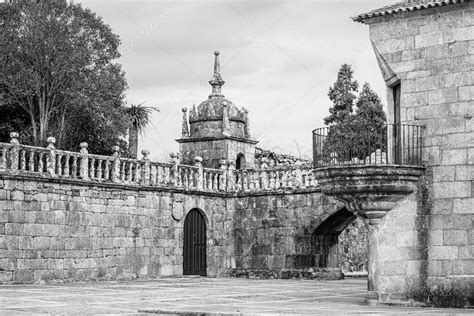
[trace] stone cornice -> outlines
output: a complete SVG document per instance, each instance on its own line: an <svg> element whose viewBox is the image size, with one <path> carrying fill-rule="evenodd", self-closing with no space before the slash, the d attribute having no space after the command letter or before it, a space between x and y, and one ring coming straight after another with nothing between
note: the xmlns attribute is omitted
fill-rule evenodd
<svg viewBox="0 0 474 316"><path fill-rule="evenodd" d="M185 138L177 139L175 140L179 143L202 142L204 142L220 140L232 140L240 142L242 142L250 144L256 144L259 142L258 141L250 139L243 138L231 136L222 136L218 137L199 137L195 138L189 137L191 138Z"/></svg>

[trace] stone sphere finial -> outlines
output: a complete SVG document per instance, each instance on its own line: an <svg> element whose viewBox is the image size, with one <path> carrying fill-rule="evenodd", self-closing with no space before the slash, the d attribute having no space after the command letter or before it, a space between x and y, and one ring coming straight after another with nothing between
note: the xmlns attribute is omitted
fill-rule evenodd
<svg viewBox="0 0 474 316"><path fill-rule="evenodd" d="M198 156L194 158L195 163L202 163L203 159L203 158Z"/></svg>
<svg viewBox="0 0 474 316"><path fill-rule="evenodd" d="M48 144L47 148L51 150L54 150L55 149L55 145L53 145L57 142L56 141L55 137L51 137L51 136L47 138L47 142Z"/></svg>
<svg viewBox="0 0 474 316"><path fill-rule="evenodd" d="M113 146L112 147L112 151L114 152L118 152L120 149L121 148L117 145Z"/></svg>
<svg viewBox="0 0 474 316"><path fill-rule="evenodd" d="M19 135L19 133L15 132L11 132L9 135L11 139L10 142L12 144L18 145L19 143L19 139L18 141Z"/></svg>
<svg viewBox="0 0 474 316"><path fill-rule="evenodd" d="M81 142L80 144L80 148L88 148L88 143L86 142Z"/></svg>
<svg viewBox="0 0 474 316"><path fill-rule="evenodd" d="M220 52L216 50L215 52L214 50L214 55L217 56L221 53Z"/></svg>
<svg viewBox="0 0 474 316"><path fill-rule="evenodd" d="M185 107L183 107L182 110L183 113L186 113L188 109Z"/></svg>
<svg viewBox="0 0 474 316"><path fill-rule="evenodd" d="M142 156L143 155L142 159L147 160L148 160L148 155L149 157L150 152L149 150L143 149L141 152Z"/></svg>

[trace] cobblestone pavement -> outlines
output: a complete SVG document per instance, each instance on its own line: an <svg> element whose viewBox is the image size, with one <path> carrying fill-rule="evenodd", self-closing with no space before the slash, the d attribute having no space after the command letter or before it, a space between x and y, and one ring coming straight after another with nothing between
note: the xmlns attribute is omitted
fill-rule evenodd
<svg viewBox="0 0 474 316"><path fill-rule="evenodd" d="M372 315L387 314L399 315L412 314L434 314L438 315L473 314L474 310L390 307L386 306L365 306L361 304L366 293L366 279L348 279L339 281L303 280L268 280L185 277L181 278L166 278L143 281L118 282L79 283L60 285L16 285L0 286L0 315L35 314L71 314L75 315L92 314L107 314L144 315L146 310L164 314L203 313L215 315L226 314L310 314L368 314Z"/></svg>

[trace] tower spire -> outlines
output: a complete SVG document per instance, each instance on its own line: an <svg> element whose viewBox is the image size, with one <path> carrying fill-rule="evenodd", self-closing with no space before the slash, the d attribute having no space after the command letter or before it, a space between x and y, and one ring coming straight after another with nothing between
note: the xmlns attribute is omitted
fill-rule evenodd
<svg viewBox="0 0 474 316"><path fill-rule="evenodd" d="M212 92L210 96L208 97L214 97L223 96L221 93L221 88L224 84L225 82L222 78L220 72L220 66L219 57L218 57L220 53L217 51L214 52L215 57L214 68L214 72L213 76L209 82L212 87Z"/></svg>

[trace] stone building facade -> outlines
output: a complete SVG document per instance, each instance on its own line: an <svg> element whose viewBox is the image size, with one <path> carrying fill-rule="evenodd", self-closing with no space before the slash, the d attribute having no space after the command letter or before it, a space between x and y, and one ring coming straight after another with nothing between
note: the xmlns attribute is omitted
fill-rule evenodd
<svg viewBox="0 0 474 316"><path fill-rule="evenodd" d="M368 25L375 54L387 86L389 120L393 123L416 123L425 125L423 156L426 168L417 195L413 195L388 214L379 231L378 292L384 298L410 295L415 298L443 293L455 293L472 301L474 296L474 122L472 118L474 114L474 4L470 1L459 0L421 1L412 0L399 3L359 15L353 19Z"/></svg>

